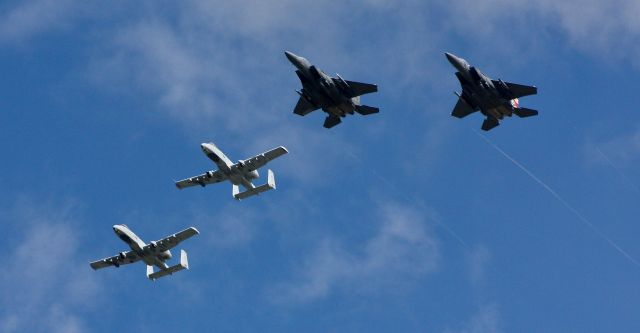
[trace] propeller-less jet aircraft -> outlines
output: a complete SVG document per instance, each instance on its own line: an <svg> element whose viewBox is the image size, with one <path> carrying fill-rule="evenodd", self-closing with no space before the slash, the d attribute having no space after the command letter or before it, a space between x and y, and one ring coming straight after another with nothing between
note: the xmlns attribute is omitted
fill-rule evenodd
<svg viewBox="0 0 640 333"><path fill-rule="evenodd" d="M129 245L132 251L122 252L115 256L92 262L89 265L95 270L111 266L119 267L119 266L136 262L142 260L147 266L147 276L150 280L154 280L188 268L188 264L187 253L181 249L180 263L170 267L166 264L166 260L171 259L172 255L170 249L176 246L181 242L199 233L197 229L191 227L157 241L151 241L148 245L125 225L120 225L114 225L113 229L119 238ZM153 266L159 267L160 271L154 272Z"/></svg>
<svg viewBox="0 0 640 333"><path fill-rule="evenodd" d="M304 116L318 109L320 109L329 114L324 123L324 128L330 128L342 122L340 117L344 117L348 114L354 114L354 111L362 115L367 115L380 112L378 108L368 106L360 104L360 96L369 93L377 92L377 86L373 84L362 83L344 80L338 75L334 78L329 76L314 66L310 64L308 60L303 58L285 50L285 55L293 65L297 68L296 72L301 82L303 87L300 91L296 91L300 96L293 113Z"/></svg>
<svg viewBox="0 0 640 333"><path fill-rule="evenodd" d="M499 125L499 121L506 116L511 117L513 113L522 118L538 115L538 111L520 107L518 97L538 94L536 86L528 86L506 82L499 80L492 80L475 67L470 66L465 60L449 53L445 53L448 61L459 71L455 73L460 82L462 89L461 94L457 93L458 101L453 110L452 117L462 118L477 111L481 111L486 117L485 121L483 122L482 129L486 131L490 130Z"/></svg>
<svg viewBox="0 0 640 333"><path fill-rule="evenodd" d="M268 172L267 183L256 187L251 181L259 177L258 169L262 167L272 160L280 156L288 153L287 149L281 146L268 151L245 160L240 160L235 164L216 146L212 143L202 143L201 148L205 155L211 159L218 167L218 170L207 171L206 173L175 182L178 189L199 185L203 187L209 184L217 183L228 179L233 185L232 194L235 199L240 200L276 188L274 174L269 168ZM242 192L238 191L241 184L247 191Z"/></svg>

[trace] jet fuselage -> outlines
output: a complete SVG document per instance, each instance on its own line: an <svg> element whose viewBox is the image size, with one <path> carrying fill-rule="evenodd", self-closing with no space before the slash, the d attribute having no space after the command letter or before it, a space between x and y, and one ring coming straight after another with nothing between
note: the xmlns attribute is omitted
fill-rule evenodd
<svg viewBox="0 0 640 333"><path fill-rule="evenodd" d="M219 169L233 185L241 185L248 189L252 189L256 186L250 181L258 178L259 174L257 170L250 171L244 170L244 161L240 160L235 164L216 146L212 143L202 143L201 148L204 154L212 160L217 165ZM209 171L211 174L213 171Z"/></svg>
<svg viewBox="0 0 640 333"><path fill-rule="evenodd" d="M171 259L172 255L169 250L163 251L156 251L157 248L154 242L147 244L125 225L114 225L113 229L117 236L129 246L147 265L154 265L162 269L169 268L165 261ZM120 255L124 257L124 254Z"/></svg>
<svg viewBox="0 0 640 333"><path fill-rule="evenodd" d="M304 89L299 93L311 103L319 107L324 111L339 117L343 117L349 114L353 114L355 110L355 106L358 100L347 97L342 88L338 86L333 79L315 66L311 65L308 60L304 58L287 51L285 53L290 62L299 70L296 71ZM337 79L346 84L343 80Z"/></svg>
<svg viewBox="0 0 640 333"><path fill-rule="evenodd" d="M502 119L505 115L510 117L513 113L513 104L518 102L512 100L509 95L509 89L505 86L496 87L491 79L475 67L470 66L465 60L449 53L445 53L447 58L458 71L456 74L461 84L462 88L461 98L471 106L477 106L485 116L491 116L497 119Z"/></svg>

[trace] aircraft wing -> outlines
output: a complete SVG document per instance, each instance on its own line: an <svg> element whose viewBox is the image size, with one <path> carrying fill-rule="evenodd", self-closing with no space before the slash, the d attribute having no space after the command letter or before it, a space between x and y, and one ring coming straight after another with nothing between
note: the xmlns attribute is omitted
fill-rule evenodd
<svg viewBox="0 0 640 333"><path fill-rule="evenodd" d="M164 251L169 250L176 246L181 242L200 233L195 227L191 227L177 233L164 238L155 242L155 244L159 251ZM151 246L150 244L146 246Z"/></svg>
<svg viewBox="0 0 640 333"><path fill-rule="evenodd" d="M504 83L508 86L514 97L512 98L519 98L525 96L533 95L537 94L537 87L533 86L529 86L512 83L506 82Z"/></svg>
<svg viewBox="0 0 640 333"><path fill-rule="evenodd" d="M247 171L252 171L260 168L267 164L270 161L278 157L288 153L287 149L282 146L278 147L258 155L244 161L243 162Z"/></svg>
<svg viewBox="0 0 640 333"><path fill-rule="evenodd" d="M303 116L307 115L309 113L318 109L319 108L312 104L304 97L302 96L301 95L294 109L294 113Z"/></svg>
<svg viewBox="0 0 640 333"><path fill-rule="evenodd" d="M118 255L103 259L95 261L90 263L90 266L95 270L111 266L117 266L133 263L138 261L142 258L133 251L127 251L129 252L124 252Z"/></svg>
<svg viewBox="0 0 640 333"><path fill-rule="evenodd" d="M188 178L175 182L175 184L178 189L182 189L184 188L198 185L203 186L216 183L223 181L227 179L225 175L219 170L214 171L210 171L200 175Z"/></svg>
<svg viewBox="0 0 640 333"><path fill-rule="evenodd" d="M348 97L351 98L362 95L376 92L379 90L378 89L377 85L352 81L344 80L345 82L349 87L350 93Z"/></svg>
<svg viewBox="0 0 640 333"><path fill-rule="evenodd" d="M453 116L459 118L463 118L474 112L478 111L478 109L471 106L465 101L461 98L458 98L458 101L455 106L451 114Z"/></svg>

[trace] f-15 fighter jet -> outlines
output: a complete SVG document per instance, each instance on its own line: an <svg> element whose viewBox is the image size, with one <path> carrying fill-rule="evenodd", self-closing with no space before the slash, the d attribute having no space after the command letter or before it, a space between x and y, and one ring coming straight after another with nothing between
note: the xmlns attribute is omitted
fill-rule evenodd
<svg viewBox="0 0 640 333"><path fill-rule="evenodd" d="M113 230L119 238L129 245L131 251L122 252L115 256L92 262L89 265L95 270L111 266L119 267L119 266L136 262L142 260L147 266L147 276L150 280L154 280L188 268L188 261L186 252L181 249L180 263L170 267L166 264L166 260L171 259L172 255L170 249L176 246L181 242L199 233L197 229L191 227L157 241L151 241L148 245L143 241L125 225L113 225ZM153 266L159 267L160 271L154 272Z"/></svg>
<svg viewBox="0 0 640 333"><path fill-rule="evenodd" d="M492 80L475 67L470 66L465 60L450 53L445 53L447 60L459 71L455 73L461 84L462 90L461 94L456 93L459 99L452 113L453 117L462 118L479 110L487 117L482 126L483 130L488 131L499 125L499 121L506 116L511 117L513 113L522 118L538 115L538 111L520 107L518 97L538 94L536 86L528 86L496 80Z"/></svg>
<svg viewBox="0 0 640 333"><path fill-rule="evenodd" d="M274 174L269 168L268 172L267 183L256 187L251 181L259 177L258 169L262 167L272 160L280 156L288 153L287 149L281 146L268 151L245 160L240 160L235 164L216 146L212 143L202 143L201 148L204 154L208 157L218 166L218 170L207 171L206 173L175 182L176 188L181 189L197 185L204 187L209 184L217 183L228 179L233 185L232 194L235 199L240 200L276 188ZM247 191L242 192L238 191L241 184Z"/></svg>
<svg viewBox="0 0 640 333"><path fill-rule="evenodd" d="M354 111L362 115L367 115L380 112L378 108L368 106L360 104L360 96L365 94L377 92L377 85L344 80L338 75L334 78L330 77L316 67L310 64L308 60L285 50L285 55L293 65L297 67L296 73L301 81L303 88L297 92L300 96L293 113L304 116L318 109L320 109L329 114L324 123L324 128L331 128L341 122L341 117L345 117L348 114L354 114Z"/></svg>

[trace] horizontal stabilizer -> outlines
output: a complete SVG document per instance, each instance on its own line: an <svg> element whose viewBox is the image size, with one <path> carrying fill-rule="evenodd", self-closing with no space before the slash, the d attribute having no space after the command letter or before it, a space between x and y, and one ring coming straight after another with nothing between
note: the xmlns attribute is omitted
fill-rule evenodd
<svg viewBox="0 0 640 333"><path fill-rule="evenodd" d="M487 117L489 118L486 118L482 125L481 129L485 131L488 131L498 126L499 126L499 122L496 118L492 117Z"/></svg>
<svg viewBox="0 0 640 333"><path fill-rule="evenodd" d="M331 128L341 123L341 118L333 115L331 115L326 118L323 126L326 128Z"/></svg>
<svg viewBox="0 0 640 333"><path fill-rule="evenodd" d="M522 118L534 116L538 115L538 111L536 110L525 108L514 108L514 114L518 115L517 116Z"/></svg>
<svg viewBox="0 0 640 333"><path fill-rule="evenodd" d="M379 108L367 106L365 105L356 105L355 107L355 111L362 115L368 115L379 112Z"/></svg>
<svg viewBox="0 0 640 333"><path fill-rule="evenodd" d="M269 168L268 173L268 179L267 183L257 187L243 192L239 192L239 187L235 185L233 187L233 195L235 199L240 200L245 199L251 196L259 194L276 188L275 179L274 173Z"/></svg>
<svg viewBox="0 0 640 333"><path fill-rule="evenodd" d="M153 266L147 266L147 277L151 280L155 280L162 277L169 275L188 268L188 260L186 251L181 250L181 254L180 263L176 265L170 267L166 269L163 269L157 272L154 272Z"/></svg>

